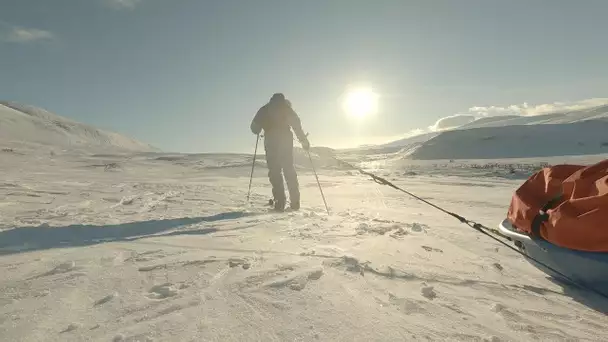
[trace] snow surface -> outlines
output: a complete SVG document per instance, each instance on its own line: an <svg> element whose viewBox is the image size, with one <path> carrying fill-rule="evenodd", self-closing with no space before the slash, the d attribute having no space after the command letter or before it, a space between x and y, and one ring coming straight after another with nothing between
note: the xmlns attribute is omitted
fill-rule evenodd
<svg viewBox="0 0 608 342"><path fill-rule="evenodd" d="M336 151L317 147L311 157L330 208L327 214L307 153L297 148L295 155L302 193L302 210L280 214L270 213L265 205L271 195L263 154L257 157L250 204L246 202L252 156L247 154L185 154L150 152L143 145L77 125L63 131L48 123L66 121L47 112L0 107L3 139L0 154L0 274L0 341L475 341L605 341L608 337L608 302L602 298L550 280L519 255L435 209L337 164L332 155L371 171L440 206L493 228L505 217L512 194L528 176L543 166L567 162L588 164L603 159L604 155L490 160L426 161L403 158L404 151ZM524 145L510 142L515 149Z"/></svg>
<svg viewBox="0 0 608 342"><path fill-rule="evenodd" d="M130 151L158 151L154 147L116 133L104 131L85 124L79 123L57 115L43 109L32 106L9 102L0 102L0 141L1 145L26 144L41 144L53 146L57 148L82 149L89 151L94 148L106 150L110 149Z"/></svg>
<svg viewBox="0 0 608 342"><path fill-rule="evenodd" d="M314 160L331 212L327 215L308 158L297 158L302 192L302 210L283 214L268 213L265 204L271 194L263 158L258 159L252 187L252 206L245 203L252 155L186 155L168 154L98 155L66 151L18 150L0 152L0 197L0 318L0 336L3 341L432 341L600 341L608 339L607 303L601 298L550 281L523 258L437 210L317 156ZM547 163L598 161L602 156L511 160L497 160L482 165L474 161L446 163L394 159L376 160L361 164L424 198L467 217L493 227L505 217L511 194L530 173ZM354 161L357 157L340 154L341 158Z"/></svg>

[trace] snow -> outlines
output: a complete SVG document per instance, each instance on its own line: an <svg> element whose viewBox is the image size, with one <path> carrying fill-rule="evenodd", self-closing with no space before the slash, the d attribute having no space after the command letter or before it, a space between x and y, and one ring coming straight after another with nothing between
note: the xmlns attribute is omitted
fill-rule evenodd
<svg viewBox="0 0 608 342"><path fill-rule="evenodd" d="M104 131L85 124L79 123L57 115L37 107L10 102L0 102L0 143L5 144L25 143L29 144L33 143L54 146L58 148L69 148L73 150L79 148L90 151L94 148L106 150L110 148L117 150L134 151L157 151L157 149L151 146L113 132Z"/></svg>
<svg viewBox="0 0 608 342"><path fill-rule="evenodd" d="M540 340L563 341L600 341L608 339L607 300L552 281L519 255L435 209L338 165L326 155L314 155L313 161L331 211L327 215L307 154L295 150L302 194L302 210L282 214L270 213L265 205L271 194L263 156L259 156L253 180L251 205L246 202L252 156L247 154L103 153L54 148L52 153L31 144L13 144L10 151L0 151L0 197L0 318L0 336L7 341L432 341L517 341ZM448 161L407 160L395 155L364 155L337 151L337 156L361 166L438 205L493 228L505 217L512 193L531 173L546 164L597 162L603 155L511 159Z"/></svg>
<svg viewBox="0 0 608 342"><path fill-rule="evenodd" d="M342 151L354 153L358 152L366 154L375 153L387 153L396 152L405 148L411 148L419 145L431 139L440 134L440 132L430 132L416 135L402 139L397 140L392 142L380 145L376 145L366 146L361 147L352 149L345 149Z"/></svg>
<svg viewBox="0 0 608 342"><path fill-rule="evenodd" d="M608 120L608 105L603 105L595 107L567 112L545 114L539 115L533 115L519 116L511 115L487 117L481 118L459 128L463 129L489 127L503 127L508 126L550 124L558 124L577 123L589 120Z"/></svg>
<svg viewBox="0 0 608 342"><path fill-rule="evenodd" d="M446 132L424 143L411 152L408 157L414 159L476 159L542 157L559 155L608 154L608 120L589 120L566 124L546 124L475 128L477 129L460 129Z"/></svg>
<svg viewBox="0 0 608 342"><path fill-rule="evenodd" d="M313 175L302 165L300 173L304 203L301 211L282 214L267 213L264 205L270 193L263 163L256 168L251 207L245 202L251 156L242 156L240 167L196 168L197 163L225 165L236 162L237 156L183 156L193 164L165 161L163 155L122 158L63 155L24 155L4 152L1 156L2 185L1 230L0 334L8 341L133 340L328 340L386 341L391 340L601 340L608 324L604 315L583 304L590 299L599 304L601 299L567 290L552 282L516 254L421 203L346 170L321 169L319 175L332 213L327 216ZM398 184L444 207L492 226L504 217L511 193L523 180L498 171L480 178L473 164L446 164L444 169L420 162L412 166L420 175L402 177L403 164L382 170ZM118 168L87 167L92 164L118 163ZM511 161L494 161L500 165L511 165Z"/></svg>
<svg viewBox="0 0 608 342"><path fill-rule="evenodd" d="M562 155L591 155L608 153L608 138L606 134L608 127L608 104L595 107L567 112L524 116L509 115L484 117L454 129L426 133L399 140L386 144L343 151L362 155L367 158L372 154L383 157L389 155L393 158L417 160L450 159L490 159L540 157Z"/></svg>

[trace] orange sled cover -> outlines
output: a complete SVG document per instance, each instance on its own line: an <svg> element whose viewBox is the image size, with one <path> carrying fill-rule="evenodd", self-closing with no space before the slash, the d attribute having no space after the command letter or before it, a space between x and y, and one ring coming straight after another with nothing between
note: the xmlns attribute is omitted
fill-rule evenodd
<svg viewBox="0 0 608 342"><path fill-rule="evenodd" d="M516 191L512 198L507 217L518 230L529 234L533 232L533 223L536 218L540 224L536 233L549 242L562 247L581 251L608 252L608 158L596 164L587 166L565 164L545 168L532 176ZM549 208L545 212L544 219L538 220L539 212L545 205Z"/></svg>

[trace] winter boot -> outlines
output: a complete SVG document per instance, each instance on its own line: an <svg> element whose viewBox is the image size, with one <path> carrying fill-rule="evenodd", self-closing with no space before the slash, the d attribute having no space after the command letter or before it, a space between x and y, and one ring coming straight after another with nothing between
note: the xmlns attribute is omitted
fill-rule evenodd
<svg viewBox="0 0 608 342"><path fill-rule="evenodd" d="M299 210L300 208L300 204L299 199L298 201L290 202L290 208L293 210Z"/></svg>
<svg viewBox="0 0 608 342"><path fill-rule="evenodd" d="M285 201L278 200L274 200L273 202L274 206L274 211L281 212L283 212L285 209L285 205L286 205Z"/></svg>

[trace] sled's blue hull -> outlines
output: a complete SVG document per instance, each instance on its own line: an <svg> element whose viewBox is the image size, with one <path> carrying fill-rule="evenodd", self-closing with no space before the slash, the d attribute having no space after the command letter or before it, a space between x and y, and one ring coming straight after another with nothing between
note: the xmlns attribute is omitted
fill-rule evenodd
<svg viewBox="0 0 608 342"><path fill-rule="evenodd" d="M589 287L608 296L608 253L600 252L586 252L573 250L554 245L544 240L535 239L519 232L513 227L508 219L504 219L499 225L499 229L501 233L509 237L522 252L535 259L560 272L579 283ZM529 262L542 271L556 279L568 282L560 275L530 259L526 258Z"/></svg>

